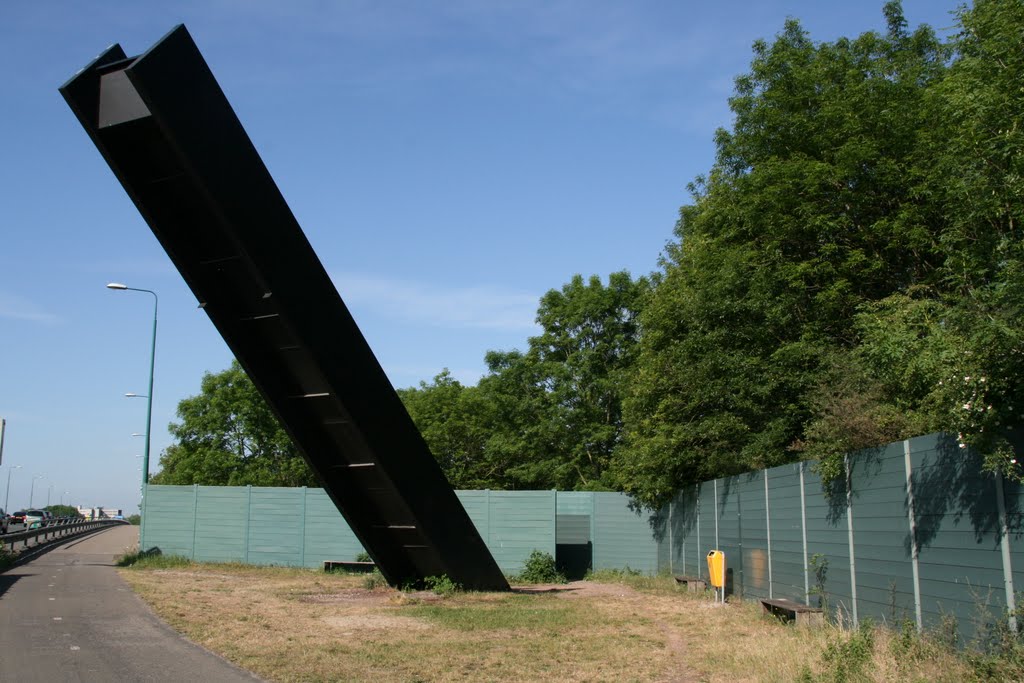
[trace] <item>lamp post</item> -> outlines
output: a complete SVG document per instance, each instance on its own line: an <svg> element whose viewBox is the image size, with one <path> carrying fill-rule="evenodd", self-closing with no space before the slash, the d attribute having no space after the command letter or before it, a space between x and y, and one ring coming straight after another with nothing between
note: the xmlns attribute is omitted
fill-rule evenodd
<svg viewBox="0 0 1024 683"><path fill-rule="evenodd" d="M40 479L45 478L45 475L35 475L32 479L30 490L30 499L29 506L30 510L33 506L34 494L34 484L36 480Z"/></svg>
<svg viewBox="0 0 1024 683"><path fill-rule="evenodd" d="M65 495L69 495L70 491L64 491L61 495L60 503L62 507L64 504L64 497Z"/></svg>
<svg viewBox="0 0 1024 683"><path fill-rule="evenodd" d="M46 507L50 506L51 495L53 488L54 484L50 484L47 489L47 502Z"/></svg>
<svg viewBox="0 0 1024 683"><path fill-rule="evenodd" d="M9 511L9 492L10 488L11 476L13 469L19 469L23 466L18 465L16 466L8 466L8 476L6 489L4 510L5 512Z"/></svg>
<svg viewBox="0 0 1024 683"><path fill-rule="evenodd" d="M123 291L135 291L149 293L154 297L154 305L149 378L148 392L145 397L147 401L147 414L144 451L141 482L142 494L142 503L140 507L140 512L145 513L145 492L148 482L151 434L152 405L157 327L158 311L158 295L152 290L130 287L121 283L112 282L106 285L108 289ZM142 527L140 523L140 539L139 546L140 550L144 549L142 537ZM133 394L127 394L127 396L138 396Z"/></svg>

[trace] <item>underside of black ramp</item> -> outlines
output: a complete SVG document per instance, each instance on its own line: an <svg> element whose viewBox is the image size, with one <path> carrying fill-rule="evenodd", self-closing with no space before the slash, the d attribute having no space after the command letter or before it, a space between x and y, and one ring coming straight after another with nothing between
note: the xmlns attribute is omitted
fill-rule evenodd
<svg viewBox="0 0 1024 683"><path fill-rule="evenodd" d="M470 589L505 590L508 584L385 375L185 27L177 27L141 56L130 58L115 44L59 89L243 367L269 403L357 536L392 585L442 575Z"/></svg>

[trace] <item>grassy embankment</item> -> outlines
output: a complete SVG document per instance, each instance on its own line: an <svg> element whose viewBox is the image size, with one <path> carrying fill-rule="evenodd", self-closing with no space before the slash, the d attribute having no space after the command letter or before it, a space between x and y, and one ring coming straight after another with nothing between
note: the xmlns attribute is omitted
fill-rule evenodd
<svg viewBox="0 0 1024 683"><path fill-rule="evenodd" d="M508 594L451 592L406 593L381 586L365 575L328 574L310 570L203 564L173 558L150 557L121 572L124 577L164 620L194 641L271 681L785 681L929 681L1020 680L1024 669L1013 656L963 656L910 630L895 633L886 629L796 628L762 616L758 605L738 602L719 607L706 597L679 590L671 578L608 574L566 585L523 586Z"/></svg>

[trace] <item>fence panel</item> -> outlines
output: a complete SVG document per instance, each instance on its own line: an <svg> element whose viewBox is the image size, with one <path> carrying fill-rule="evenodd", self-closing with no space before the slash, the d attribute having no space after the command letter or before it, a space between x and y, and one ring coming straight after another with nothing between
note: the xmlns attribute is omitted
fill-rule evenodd
<svg viewBox="0 0 1024 683"><path fill-rule="evenodd" d="M254 488L249 508L249 538L248 563L259 565L300 566L304 565L302 554L304 543L305 488Z"/></svg>
<svg viewBox="0 0 1024 683"><path fill-rule="evenodd" d="M333 502L323 489L307 489L305 503L304 566L311 567L322 567L324 561L352 561L364 550L360 542L338 511Z"/></svg>
<svg viewBox="0 0 1024 683"><path fill-rule="evenodd" d="M771 572L768 538L767 510L763 472L752 472L735 477L739 504L738 520L740 527L738 554L734 555L742 587L735 592L748 598L767 598L770 594L769 584Z"/></svg>
<svg viewBox="0 0 1024 683"><path fill-rule="evenodd" d="M652 533L651 514L630 509L628 496L618 493L602 493L594 493L594 520L595 536L594 569L621 569L626 568L652 574L657 572L658 545Z"/></svg>
<svg viewBox="0 0 1024 683"><path fill-rule="evenodd" d="M193 486L147 486L146 493L145 514L142 520L146 549L157 548L165 555L179 555L193 558L196 528L196 502L197 488Z"/></svg>
<svg viewBox="0 0 1024 683"><path fill-rule="evenodd" d="M811 604L818 604L823 600L833 607L841 609L848 614L852 611L853 602L850 581L851 576L845 488L842 482L832 488L830 495L824 496L820 476L808 468L804 473L804 487L806 507L808 560L810 577Z"/></svg>
<svg viewBox="0 0 1024 683"><path fill-rule="evenodd" d="M770 515L772 583L771 588L772 597L789 599L803 603L806 599L800 485L800 464L794 464L774 468L767 471L768 489L768 510Z"/></svg>
<svg viewBox="0 0 1024 683"><path fill-rule="evenodd" d="M502 571L508 574L520 573L523 569L525 561L533 550L545 552L554 557L556 552L555 544L556 538L555 522L556 512L556 495L554 491L491 491L489 502L489 513L490 525L488 537L485 539L490 550Z"/></svg>
<svg viewBox="0 0 1024 683"><path fill-rule="evenodd" d="M195 533L194 559L213 562L246 562L246 539L244 531L246 526L248 488L230 487L198 486L196 490L197 496L196 505L197 523Z"/></svg>

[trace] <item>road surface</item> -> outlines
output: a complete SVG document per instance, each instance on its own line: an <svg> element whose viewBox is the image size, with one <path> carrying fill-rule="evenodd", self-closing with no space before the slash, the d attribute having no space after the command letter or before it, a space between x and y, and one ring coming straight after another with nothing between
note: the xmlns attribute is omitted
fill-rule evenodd
<svg viewBox="0 0 1024 683"><path fill-rule="evenodd" d="M55 545L0 576L0 681L27 683L95 683L196 681L254 683L260 679L185 639L159 620L118 575L114 565L115 558L138 545L138 527L123 525Z"/></svg>

